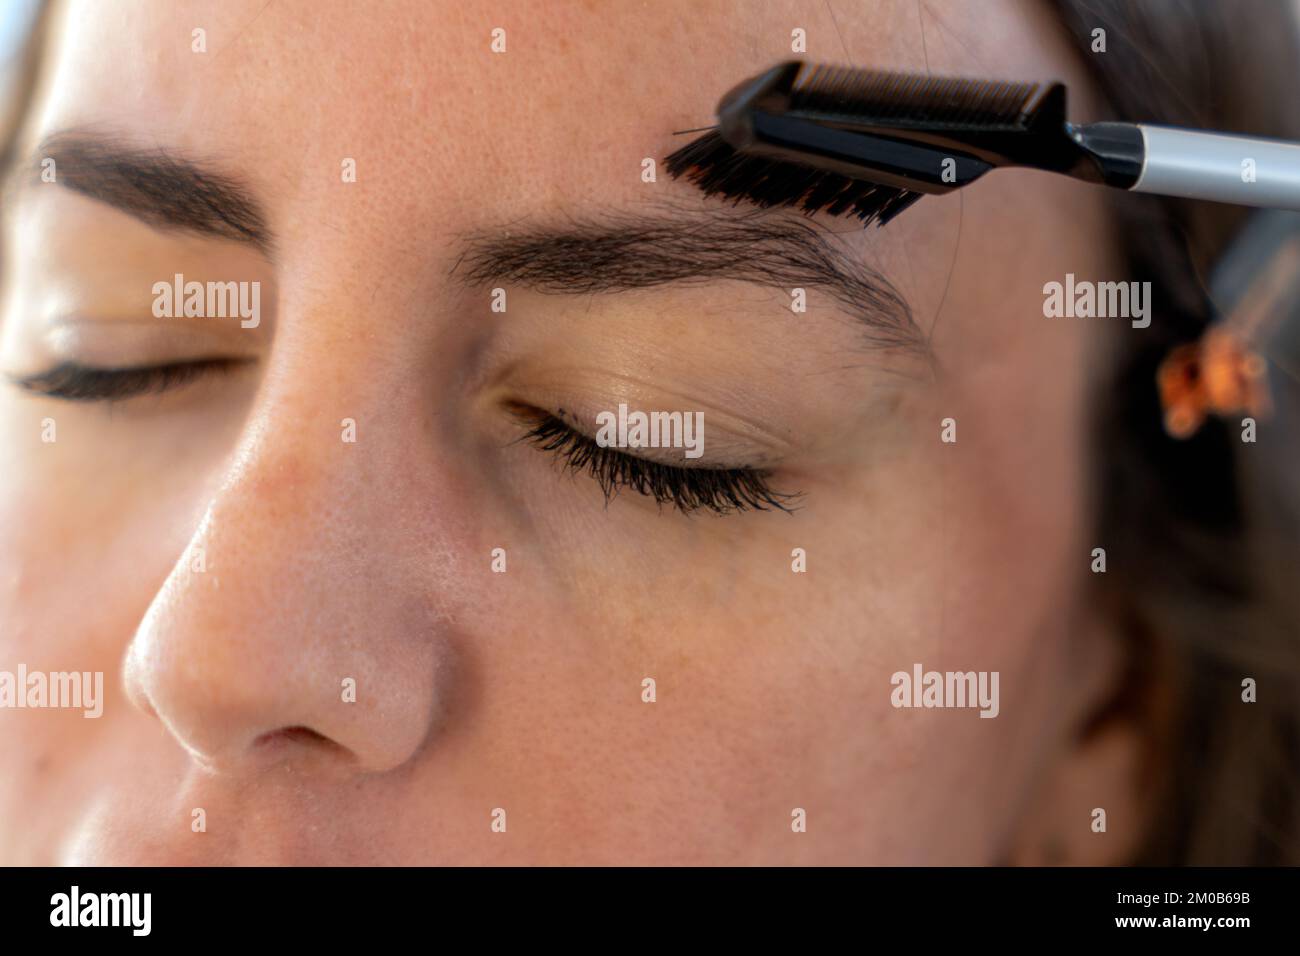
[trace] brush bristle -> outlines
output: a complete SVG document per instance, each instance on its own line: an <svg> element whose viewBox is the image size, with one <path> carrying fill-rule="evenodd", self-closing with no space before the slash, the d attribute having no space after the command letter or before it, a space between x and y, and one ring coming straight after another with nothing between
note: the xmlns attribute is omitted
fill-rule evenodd
<svg viewBox="0 0 1300 956"><path fill-rule="evenodd" d="M1034 116L1046 87L1036 83L996 82L899 73L879 72L808 64L800 69L790 93L789 110L863 122L877 119L893 126L941 129L1023 130Z"/></svg>
<svg viewBox="0 0 1300 956"><path fill-rule="evenodd" d="M807 213L823 212L839 216L856 216L865 224L883 225L917 200L922 194L866 182L792 163L742 155L725 142L716 132L710 132L671 154L665 161L667 171L675 178L685 177L708 195L720 195L738 202L745 200L763 207L799 206Z"/></svg>

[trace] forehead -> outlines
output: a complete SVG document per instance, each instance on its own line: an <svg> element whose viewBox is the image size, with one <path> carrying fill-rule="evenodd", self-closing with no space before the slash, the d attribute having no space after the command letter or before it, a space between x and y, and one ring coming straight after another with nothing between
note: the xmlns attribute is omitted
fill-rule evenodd
<svg viewBox="0 0 1300 956"><path fill-rule="evenodd" d="M512 222L547 221L668 199L702 202L695 188L660 175L654 184L643 181L643 160L660 160L693 137L672 134L712 123L717 98L742 79L792 55L793 33L800 30L808 59L874 68L1023 79L1061 79L1070 84L1073 114L1086 120L1090 107L1082 74L1046 5L1030 0L860 0L581 2L454 3L396 0L367 5L280 0L161 4L147 0L68 0L55 21L43 95L28 116L25 147L62 128L87 126L206 159L248 184L263 207L280 249L280 297L285 302L308 301L345 275L393 289L392 307L408 309L411 297L452 291L440 277L459 258L463 235L485 229L508 234ZM922 202L884 231L833 220L901 290L926 329L947 300L975 302L1011 279L981 265L977 285L949 287L961 235L1009 236L1004 222L1025 199L1023 179L993 181L959 203ZM493 52L494 30L504 30L505 52ZM981 324L990 343L1001 339L994 322ZM355 184L343 183L343 164L355 164ZM979 243L984 252L997 252L994 238Z"/></svg>
<svg viewBox="0 0 1300 956"><path fill-rule="evenodd" d="M1043 47L1043 25L1010 0L984 0L980 3L850 2L701 3L697 0L626 2L438 3L392 0L379 4L326 4L288 0L224 0L218 3L70 0L55 30L57 80L40 119L42 130L89 123L115 126L206 155L238 157L249 180L281 193L286 183L309 192L317 176L325 184L344 157L357 160L359 177L382 178L404 189L407 199L441 193L439 203L454 201L455 188L474 181L492 185L472 201L518 211L521 198L534 205L581 199L597 181L607 198L644 193L640 163L644 157L660 158L685 140L671 131L709 124L716 99L737 81L791 54L792 31L804 31L808 58L883 68L985 71L991 61L1033 75L1039 65L1020 53ZM504 30L505 52L493 52L494 29ZM194 51L198 30L206 52Z"/></svg>

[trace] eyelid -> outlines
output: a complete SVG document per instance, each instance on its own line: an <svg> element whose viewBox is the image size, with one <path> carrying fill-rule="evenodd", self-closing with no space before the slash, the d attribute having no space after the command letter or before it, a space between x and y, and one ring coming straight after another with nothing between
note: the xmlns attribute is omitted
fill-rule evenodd
<svg viewBox="0 0 1300 956"><path fill-rule="evenodd" d="M520 403L509 403L508 410L526 428L551 427L558 426L567 429L577 439L597 445L591 430L584 428L580 418L564 408L551 411ZM653 456L655 448L630 446L626 448L598 446L612 454L683 471L737 471L741 470L764 471L759 466L718 464L701 460L691 463L680 457L680 453L671 460Z"/></svg>
<svg viewBox="0 0 1300 956"><path fill-rule="evenodd" d="M653 498L659 505L671 504L684 514L704 509L720 515L753 510L757 511L778 510L791 514L800 495L777 492L770 487L768 471L749 467L731 468L701 466L685 467L656 461L597 444L595 440L575 430L554 414L531 407L514 404L511 412L528 429L519 440L530 442L542 450L552 452L566 469L574 473L585 471L600 484L608 503L621 488L628 487L642 495Z"/></svg>
<svg viewBox="0 0 1300 956"><path fill-rule="evenodd" d="M205 376L224 373L249 363L247 359L219 357L164 364L115 368L96 367L74 362L63 362L45 371L21 377L10 377L14 385L32 393L66 401L89 402L119 401L145 394L159 394L182 388Z"/></svg>
<svg viewBox="0 0 1300 956"><path fill-rule="evenodd" d="M505 404L547 410L579 433L593 438L598 430L598 414L625 402L630 408L702 412L708 427L707 463L696 461L691 467L774 468L797 452L797 443L759 418L764 412L752 408L739 412L754 396L733 391L727 403L705 400L684 390L623 373L598 379L585 367L550 369L545 376L513 376L505 393L511 397ZM653 450L642 449L637 457L667 462L668 455L654 456ZM603 387L592 384L603 380Z"/></svg>
<svg viewBox="0 0 1300 956"><path fill-rule="evenodd" d="M260 330L225 327L211 321L179 317L162 321L136 316L116 317L93 317L83 313L72 313L41 323L32 331L33 345L51 364L62 362L96 368L142 368L202 361L212 356L253 359L261 353L263 343L256 336Z"/></svg>

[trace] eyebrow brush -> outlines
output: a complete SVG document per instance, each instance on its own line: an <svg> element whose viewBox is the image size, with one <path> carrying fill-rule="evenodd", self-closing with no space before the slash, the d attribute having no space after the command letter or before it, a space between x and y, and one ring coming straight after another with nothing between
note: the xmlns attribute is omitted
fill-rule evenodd
<svg viewBox="0 0 1300 956"><path fill-rule="evenodd" d="M675 179L684 176L707 193L768 206L801 206L805 211L856 216L865 223L883 225L925 194L942 194L966 186L996 167L1028 167L1129 191L1300 211L1300 144L1159 125L1107 122L1076 125L1066 120L1065 85L960 79L838 68L791 60L738 85L719 101L717 128L668 156L665 167Z"/></svg>

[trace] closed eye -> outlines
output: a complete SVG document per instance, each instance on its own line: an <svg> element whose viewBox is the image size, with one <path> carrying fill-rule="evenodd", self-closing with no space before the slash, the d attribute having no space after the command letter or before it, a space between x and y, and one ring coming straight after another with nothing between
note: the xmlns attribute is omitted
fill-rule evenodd
<svg viewBox="0 0 1300 956"><path fill-rule="evenodd" d="M769 472L752 468L678 467L633 456L599 444L593 439L574 430L553 415L536 409L518 409L515 414L528 426L522 439L556 455L565 471L587 474L598 482L608 503L624 486L661 504L669 504L685 514L705 509L719 515L747 511L778 510L791 513L800 494L786 494L771 489Z"/></svg>
<svg viewBox="0 0 1300 956"><path fill-rule="evenodd" d="M769 472L753 468L678 467L644 459L603 446L577 432L552 415L534 408L516 413L529 426L521 439L557 456L564 469L574 473L585 472L598 482L608 503L624 487L688 514L702 509L721 515L746 511L780 510L791 514L800 494L787 494L771 489ZM66 361L44 372L11 379L15 385L26 391L66 401L89 402L119 401L146 394L158 394L182 388L206 376L227 373L249 362L244 359L216 358L169 364L121 368L103 368Z"/></svg>
<svg viewBox="0 0 1300 956"><path fill-rule="evenodd" d="M15 385L29 392L63 400L85 402L118 401L144 394L157 394L181 388L204 376L225 373L246 364L249 360L230 358L213 358L169 364L120 368L95 367L72 362L62 363L44 372L12 379Z"/></svg>

